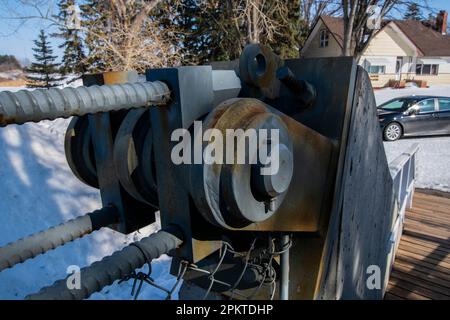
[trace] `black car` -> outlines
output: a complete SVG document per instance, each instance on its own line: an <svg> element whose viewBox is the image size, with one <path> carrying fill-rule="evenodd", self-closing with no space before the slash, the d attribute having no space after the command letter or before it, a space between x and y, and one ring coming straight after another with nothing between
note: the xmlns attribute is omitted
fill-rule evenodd
<svg viewBox="0 0 450 320"><path fill-rule="evenodd" d="M409 96L391 100L378 106L378 115L384 139L388 141L393 141L397 140L403 136L410 136L433 135L450 134L450 97L418 96Z"/></svg>

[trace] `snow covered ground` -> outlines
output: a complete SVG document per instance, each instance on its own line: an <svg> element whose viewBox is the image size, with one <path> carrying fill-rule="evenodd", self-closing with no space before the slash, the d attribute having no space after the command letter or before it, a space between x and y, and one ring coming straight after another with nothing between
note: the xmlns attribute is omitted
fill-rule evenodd
<svg viewBox="0 0 450 320"><path fill-rule="evenodd" d="M99 192L79 182L70 171L65 159L63 144L64 133L69 120L57 120L19 126L10 126L0 129L0 190L1 194L0 209L0 246L28 235L48 228L100 207ZM107 229L103 229L76 241L9 269L0 272L0 299L20 299L66 276L66 268L71 265L85 266L155 231L157 226L151 226L133 234L126 236ZM388 158L392 159L411 143L419 142L421 146L418 162L418 186L450 191L450 164L450 137L438 137L436 138L407 139L385 144ZM398 95L421 94L450 95L450 86L427 89L408 89L398 90L386 89L375 92L379 104ZM170 259L164 256L153 262L153 275L159 285L170 288L175 282L175 278L168 274ZM131 281L127 283L115 284L92 296L91 299L130 299ZM165 298L164 292L145 284L139 299L160 299ZM0 88L0 90L11 90L16 91L22 88Z"/></svg>
<svg viewBox="0 0 450 320"><path fill-rule="evenodd" d="M419 149L417 157L416 170L416 175L417 174L415 186L418 188L433 189L448 192L450 192L450 136L438 136L434 137L410 138L401 139L395 142L385 142L384 145L388 160L391 161L411 146L416 143L419 145Z"/></svg>
<svg viewBox="0 0 450 320"><path fill-rule="evenodd" d="M398 140L395 142L385 142L384 144L388 160L391 161L415 143L419 143L419 148L417 162L417 174L416 187L420 188L433 189L450 192L450 136L438 136L434 137L408 138ZM445 96L450 97L450 86L441 85L423 89L414 87L402 89L392 89L388 88L375 91L375 97L378 105L393 98L410 95L422 95Z"/></svg>
<svg viewBox="0 0 450 320"><path fill-rule="evenodd" d="M99 208L101 204L98 190L88 187L76 179L67 164L64 153L64 134L69 120L57 120L52 122L46 121L36 124L15 125L0 129L0 191L1 195L0 208L0 246L45 229ZM0 299L22 299L28 294L39 291L41 287L51 285L54 281L66 277L67 267L71 265L86 266L155 231L157 227L153 225L126 236L108 229L103 229L50 252L0 272ZM172 287L176 279L168 273L170 261L170 257L164 256L152 263L153 275L158 284L168 288ZM132 280L127 283L115 284L91 296L92 299L130 299ZM165 293L148 285L144 285L139 299L165 299Z"/></svg>

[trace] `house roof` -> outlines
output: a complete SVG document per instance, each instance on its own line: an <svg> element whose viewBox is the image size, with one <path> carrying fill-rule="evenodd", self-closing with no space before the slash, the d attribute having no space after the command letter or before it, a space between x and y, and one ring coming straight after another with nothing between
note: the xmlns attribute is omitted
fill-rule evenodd
<svg viewBox="0 0 450 320"><path fill-rule="evenodd" d="M344 31L344 22L342 18L340 18L329 16L322 15L320 17L323 22L329 31L334 37L340 46L343 47Z"/></svg>
<svg viewBox="0 0 450 320"><path fill-rule="evenodd" d="M383 22L383 28L391 22L396 24L396 25L404 34L419 50L424 56L450 56L450 36L443 35L429 27L425 26L422 22L414 20L393 20ZM341 47L343 46L344 30L344 23L342 18L327 16L320 16L321 19Z"/></svg>
<svg viewBox="0 0 450 320"><path fill-rule="evenodd" d="M424 25L419 21L413 20L395 20L393 21L400 29L416 46L423 54L425 56L450 56L450 37L443 35L439 32L436 31L431 28Z"/></svg>

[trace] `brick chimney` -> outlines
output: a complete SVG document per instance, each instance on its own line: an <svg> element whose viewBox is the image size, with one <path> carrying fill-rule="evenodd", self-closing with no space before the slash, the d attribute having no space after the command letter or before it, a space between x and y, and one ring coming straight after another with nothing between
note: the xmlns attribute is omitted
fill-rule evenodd
<svg viewBox="0 0 450 320"><path fill-rule="evenodd" d="M436 19L436 27L437 31L444 35L447 33L447 25L448 15L447 11L443 10L441 10L437 16Z"/></svg>

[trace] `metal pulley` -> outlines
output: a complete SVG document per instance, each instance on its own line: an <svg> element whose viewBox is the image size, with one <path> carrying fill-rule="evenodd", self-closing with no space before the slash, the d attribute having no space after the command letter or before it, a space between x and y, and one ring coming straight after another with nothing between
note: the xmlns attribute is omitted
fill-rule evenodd
<svg viewBox="0 0 450 320"><path fill-rule="evenodd" d="M212 224L228 229L242 228L256 222L261 222L271 217L277 210L283 201L290 184L293 173L293 146L288 130L282 119L270 110L267 105L256 99L231 99L223 103L213 110L202 123L205 133L209 129L216 129L226 136L225 149L221 163L204 164L192 166L191 175L191 185L192 195L196 204L204 218ZM232 149L229 149L230 137L227 133L229 129L240 130L244 134L235 138ZM245 139L249 138L250 130L256 134L257 141L256 148L252 148L252 143L246 143ZM267 162L270 158L270 165L275 165L274 160L278 161L278 166L271 173ZM245 159L243 163L239 159L239 152L245 152ZM265 162L261 157L261 148L267 152ZM204 139L203 152L211 141ZM226 153L233 151L232 162ZM244 150L239 148L240 141L244 143ZM267 136L258 135L263 131L267 132ZM276 137L271 135L275 131ZM278 155L272 154L275 150ZM208 139L214 139L211 135ZM263 174L264 168L267 173Z"/></svg>
<svg viewBox="0 0 450 320"><path fill-rule="evenodd" d="M117 176L122 186L133 198L147 204L157 207L158 201L155 173L153 142L150 121L150 114L149 110L145 108L129 110L123 119L118 125L117 131L114 142L114 164ZM66 158L72 171L79 180L92 187L98 188L98 180L94 153L91 132L89 128L89 120L86 115L81 117L74 117L71 121L66 132L65 139L65 148Z"/></svg>
<svg viewBox="0 0 450 320"><path fill-rule="evenodd" d="M66 131L64 145L66 158L70 168L76 177L85 184L95 188L99 188L98 179L95 160L91 133L87 116L83 116L79 117L73 117Z"/></svg>
<svg viewBox="0 0 450 320"><path fill-rule="evenodd" d="M157 187L156 183L154 157L153 138L150 121L150 113L148 109L142 108L143 109L130 110L123 120L116 135L114 146L114 163L117 176L123 187L127 192L137 200L157 207L158 203Z"/></svg>

